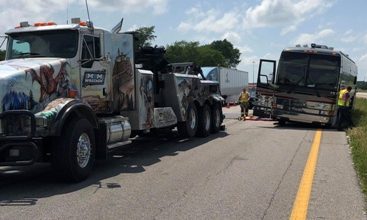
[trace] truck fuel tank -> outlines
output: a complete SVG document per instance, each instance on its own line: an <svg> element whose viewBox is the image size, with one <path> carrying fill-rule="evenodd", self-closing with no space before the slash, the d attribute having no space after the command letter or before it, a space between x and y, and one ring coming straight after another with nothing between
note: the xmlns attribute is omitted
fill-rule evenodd
<svg viewBox="0 0 367 220"><path fill-rule="evenodd" d="M119 142L123 142L127 141L131 134L131 126L128 120L128 118L121 116L114 116L112 117L100 118L99 122L105 125L106 131L106 140L107 146L113 146L111 145Z"/></svg>

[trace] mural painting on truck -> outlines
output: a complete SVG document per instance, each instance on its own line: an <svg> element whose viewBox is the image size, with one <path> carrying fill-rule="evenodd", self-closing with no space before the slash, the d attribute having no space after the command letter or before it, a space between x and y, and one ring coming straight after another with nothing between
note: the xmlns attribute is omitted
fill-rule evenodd
<svg viewBox="0 0 367 220"><path fill-rule="evenodd" d="M181 105L180 106L183 117L186 113L186 110L188 106L189 103L188 98L189 93L192 91L191 88L191 79L189 83L189 79L182 78L177 80L178 91L178 95L180 102Z"/></svg>
<svg viewBox="0 0 367 220"><path fill-rule="evenodd" d="M134 106L134 99L133 101L134 93L134 76L133 69L131 65L131 59L126 55L121 54L119 49L118 54L115 60L112 76L113 88L113 96L115 101L114 104L115 105L114 110L118 112L126 110L132 110Z"/></svg>
<svg viewBox="0 0 367 220"><path fill-rule="evenodd" d="M76 72L72 70L71 66L63 59L40 59L24 60L17 59L13 60L1 61L0 70L3 73L0 80L1 111L14 110L21 110L19 109L29 110L34 113L41 111L53 100L60 97L77 96L78 94L76 87L78 81L75 75Z"/></svg>
<svg viewBox="0 0 367 220"><path fill-rule="evenodd" d="M104 40L106 51L111 51L104 54L105 59L95 60L93 64L89 69L82 66L82 72L81 74L83 78L82 89L82 97L83 102L88 103L96 113L120 113L123 111L132 111L135 107L135 93L134 86L135 86L133 45L131 45L132 37L127 34L119 34L119 37L112 37L105 36ZM86 79L91 80L95 83L89 83L85 82ZM86 75L90 76L94 79L87 78Z"/></svg>
<svg viewBox="0 0 367 220"><path fill-rule="evenodd" d="M141 111L139 116L142 121L142 124L145 129L149 129L149 128L153 127L153 118L154 112L153 114L154 105L153 94L154 90L153 89L153 78L152 74L145 74L141 76L139 90L140 100L140 107Z"/></svg>
<svg viewBox="0 0 367 220"><path fill-rule="evenodd" d="M180 106L181 110L182 118L185 118L187 109L189 105L197 96L198 89L199 85L199 80L200 79L192 77L188 79L186 75L185 77L177 77L177 87L178 91L177 92L179 99Z"/></svg>

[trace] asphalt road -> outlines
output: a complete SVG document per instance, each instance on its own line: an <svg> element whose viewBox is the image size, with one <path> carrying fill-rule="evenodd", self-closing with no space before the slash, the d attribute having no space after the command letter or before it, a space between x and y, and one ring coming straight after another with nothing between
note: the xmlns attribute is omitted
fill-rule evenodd
<svg viewBox="0 0 367 220"><path fill-rule="evenodd" d="M300 125L290 125L280 128L271 121L262 120L242 122L237 120L239 109L235 108L225 109L227 130L206 138L195 138L188 140L182 140L173 135L157 138L145 138L136 140L133 144L117 154L112 160L98 163L93 174L87 181L77 184L63 183L48 165L42 164L20 169L9 167L0 167L0 219L288 219L290 215L310 149L313 137L317 128ZM345 133L323 128L322 139L308 209L308 219L367 219L364 212L365 204L352 163Z"/></svg>
<svg viewBox="0 0 367 220"><path fill-rule="evenodd" d="M365 92L357 92L356 96L360 98L367 98L367 93Z"/></svg>

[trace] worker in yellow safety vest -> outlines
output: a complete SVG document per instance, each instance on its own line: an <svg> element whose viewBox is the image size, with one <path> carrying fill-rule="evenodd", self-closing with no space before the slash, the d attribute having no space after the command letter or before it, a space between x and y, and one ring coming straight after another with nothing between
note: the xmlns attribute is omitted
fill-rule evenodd
<svg viewBox="0 0 367 220"><path fill-rule="evenodd" d="M248 116L249 104L250 95L249 94L246 89L247 88L243 88L242 92L241 92L239 97L238 99L241 109L241 119L245 120L245 116Z"/></svg>
<svg viewBox="0 0 367 220"><path fill-rule="evenodd" d="M342 130L343 127L347 127L353 125L351 118L350 103L351 97L351 93L352 87L348 86L346 89L344 86L341 86L341 90L339 92L337 103L338 107L337 118L337 128L338 130Z"/></svg>

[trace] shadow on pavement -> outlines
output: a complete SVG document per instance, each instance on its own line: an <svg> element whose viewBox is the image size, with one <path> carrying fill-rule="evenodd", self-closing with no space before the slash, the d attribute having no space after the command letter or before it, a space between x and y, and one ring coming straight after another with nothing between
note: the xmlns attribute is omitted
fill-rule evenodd
<svg viewBox="0 0 367 220"><path fill-rule="evenodd" d="M294 130L314 130L319 129L332 131L336 131L336 129L330 126L326 125L319 124L315 123L312 124L308 123L292 122L288 122L285 124L280 124L279 122L275 121L271 122L273 123L274 127L265 127L265 126L262 128L273 129Z"/></svg>
<svg viewBox="0 0 367 220"><path fill-rule="evenodd" d="M97 161L95 168L91 176L86 180L80 183L68 183L58 178L57 174L55 174L49 164L37 164L27 167L0 167L0 206L31 206L37 204L38 199L63 194L74 192L89 186L95 186L97 191L100 188L119 188L123 187L119 183L102 181L102 180L116 176L123 173L140 173L145 171L144 167L160 162L162 157L178 155L181 152L190 150L217 138L225 138L228 134L223 131L205 138L180 139L176 133L173 133L157 137L152 137L136 138L133 143L120 150L115 152L110 160L104 161Z"/></svg>

